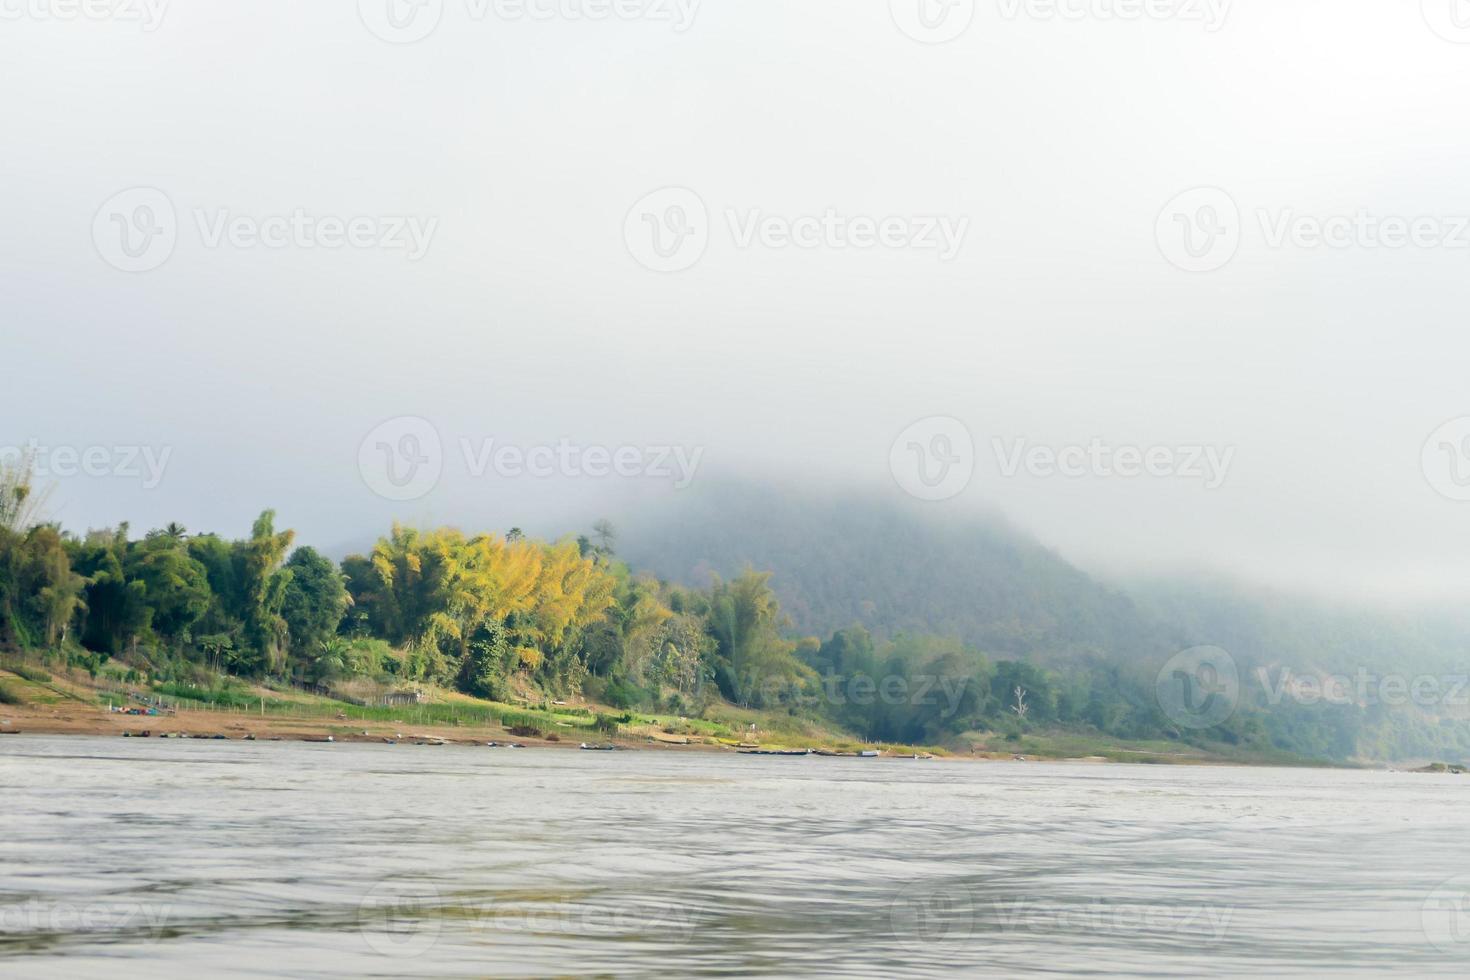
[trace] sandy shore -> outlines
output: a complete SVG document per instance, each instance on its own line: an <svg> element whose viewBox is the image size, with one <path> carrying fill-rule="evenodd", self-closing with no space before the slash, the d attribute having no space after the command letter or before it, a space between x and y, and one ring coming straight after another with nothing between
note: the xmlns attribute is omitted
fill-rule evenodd
<svg viewBox="0 0 1470 980"><path fill-rule="evenodd" d="M608 738L601 735L567 734L556 739L513 736L501 726L455 726L365 722L326 718L297 718L187 710L155 716L126 715L79 705L0 705L0 732L31 734L111 736L138 735L150 731L152 737L178 734L201 738L223 737L238 740L252 735L258 740L325 741L329 736L337 742L410 742L440 740L452 744L476 745L517 743L530 747L578 749L584 739L591 744L616 744L620 747L663 750L724 751L724 746L702 744L676 745L641 737Z"/></svg>

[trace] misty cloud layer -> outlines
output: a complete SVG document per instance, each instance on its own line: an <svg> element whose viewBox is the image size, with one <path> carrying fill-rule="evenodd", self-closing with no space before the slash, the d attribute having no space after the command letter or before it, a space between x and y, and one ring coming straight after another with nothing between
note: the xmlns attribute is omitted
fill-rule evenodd
<svg viewBox="0 0 1470 980"><path fill-rule="evenodd" d="M395 518L554 534L651 506L704 481L760 478L812 490L865 488L907 502L904 454L955 484L925 506L962 515L995 510L1092 571L1134 574L1200 567L1294 588L1395 598L1457 595L1470 573L1469 455L1466 312L1470 305L1470 133L1463 124L1470 51L1434 4L1308 1L1164 5L1174 16L1105 17L1111 5L979 3L970 23L946 43L926 44L902 0L643 4L644 17L589 19L578 4L541 5L545 18L453 0L422 39L395 44L372 2L148 5L151 19L64 17L30 0L10 5L0 32L0 139L7 178L0 196L0 446L43 450L56 470L52 514L73 529L129 521L240 533L263 507L323 547L371 537Z"/></svg>

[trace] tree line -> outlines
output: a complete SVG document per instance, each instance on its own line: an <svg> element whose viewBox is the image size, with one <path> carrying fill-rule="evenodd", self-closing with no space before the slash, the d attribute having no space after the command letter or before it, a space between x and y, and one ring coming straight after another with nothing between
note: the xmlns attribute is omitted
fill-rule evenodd
<svg viewBox="0 0 1470 980"><path fill-rule="evenodd" d="M517 530L469 535L455 528L420 529L396 524L370 551L335 562L278 526L273 511L261 512L246 537L233 539L172 524L137 535L127 525L75 534L41 518L42 505L24 469L0 467L0 648L63 654L95 670L111 659L153 680L208 684L220 674L306 685L329 692L354 679L394 686L432 683L496 701L580 695L624 710L638 708L696 716L718 703L824 719L868 740L920 744L974 731L1010 736L1059 727L1129 739L1170 738L1260 747L1311 747L1317 754L1344 755L1352 750L1350 739L1325 735L1324 719L1243 711L1208 732L1181 731L1159 710L1150 669L1099 656L1044 667L1018 656L995 658L958 640L909 632L880 640L858 625L823 638L797 636L773 589L771 573L752 570L693 589L635 573L617 554L617 532L602 521L586 536L536 541Z"/></svg>

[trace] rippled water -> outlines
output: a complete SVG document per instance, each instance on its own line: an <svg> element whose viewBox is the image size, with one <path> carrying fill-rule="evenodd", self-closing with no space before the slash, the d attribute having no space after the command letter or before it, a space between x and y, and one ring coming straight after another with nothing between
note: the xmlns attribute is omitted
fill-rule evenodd
<svg viewBox="0 0 1470 980"><path fill-rule="evenodd" d="M1470 876L1470 778L1371 772L753 757L652 752L594 753L454 747L20 737L0 739L0 977L236 976L817 975L911 976L1124 973L1158 975L1464 974L1470 966Z"/></svg>

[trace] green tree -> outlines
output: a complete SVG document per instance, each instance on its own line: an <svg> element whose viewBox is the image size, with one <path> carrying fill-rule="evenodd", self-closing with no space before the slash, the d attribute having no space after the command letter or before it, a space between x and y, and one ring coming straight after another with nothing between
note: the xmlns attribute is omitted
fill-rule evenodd
<svg viewBox="0 0 1470 980"><path fill-rule="evenodd" d="M212 596L205 567L190 555L182 539L165 531L152 532L142 543L130 549L126 567L128 580L142 583L144 599L151 611L150 622L154 633L171 648L180 652L192 628L209 610Z"/></svg>
<svg viewBox="0 0 1470 980"><path fill-rule="evenodd" d="M310 547L301 547L294 551L285 566L289 574L280 611L288 630L291 653L303 662L310 661L325 643L335 636L351 602L342 571L332 562Z"/></svg>
<svg viewBox="0 0 1470 980"><path fill-rule="evenodd" d="M277 532L274 527L275 511L267 510L254 522L250 539L237 547L241 556L241 582L246 600L243 619L245 640L257 658L256 669L279 675L284 669L288 636L286 623L281 612L292 573L282 564L294 538L294 530Z"/></svg>

